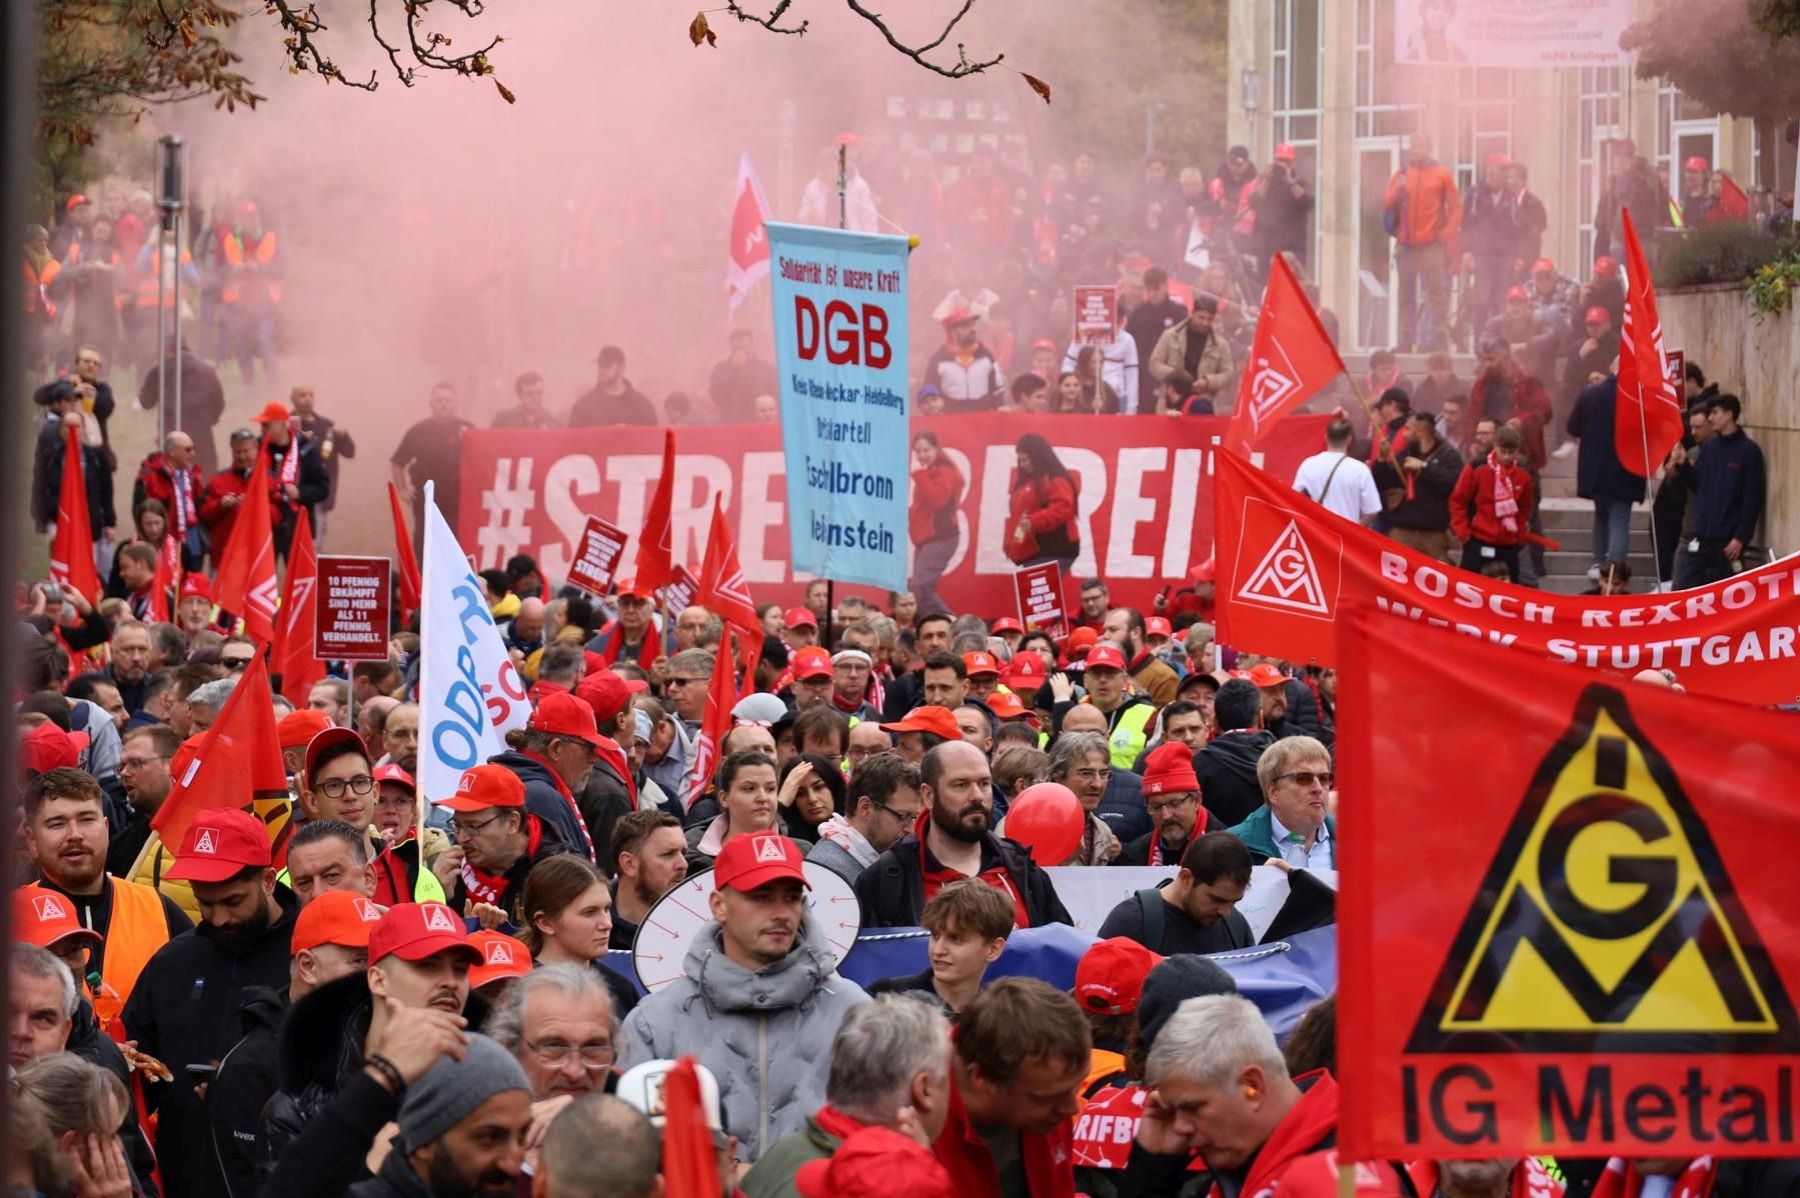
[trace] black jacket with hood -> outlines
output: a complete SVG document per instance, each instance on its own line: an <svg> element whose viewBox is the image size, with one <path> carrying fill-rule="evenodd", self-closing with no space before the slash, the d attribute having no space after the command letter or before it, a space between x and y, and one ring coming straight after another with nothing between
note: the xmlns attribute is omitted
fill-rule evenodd
<svg viewBox="0 0 1800 1198"><path fill-rule="evenodd" d="M285 988L251 991L239 1013L240 1038L225 1054L207 1092L206 1103L215 1150L230 1198L254 1198L272 1165L263 1126L264 1109L276 1092L279 1033L291 1004Z"/></svg>
<svg viewBox="0 0 1800 1198"><path fill-rule="evenodd" d="M1201 785L1202 803L1210 815L1212 825L1223 829L1235 826L1263 805L1264 799L1256 769L1261 754L1276 739L1273 733L1259 729L1253 733L1246 730L1235 730L1222 733L1195 753L1193 765Z"/></svg>
<svg viewBox="0 0 1800 1198"><path fill-rule="evenodd" d="M587 855L587 835L581 818L548 766L541 760L518 751L507 751L489 759L489 764L502 766L517 775L524 784L526 795L526 810L544 822L569 849Z"/></svg>

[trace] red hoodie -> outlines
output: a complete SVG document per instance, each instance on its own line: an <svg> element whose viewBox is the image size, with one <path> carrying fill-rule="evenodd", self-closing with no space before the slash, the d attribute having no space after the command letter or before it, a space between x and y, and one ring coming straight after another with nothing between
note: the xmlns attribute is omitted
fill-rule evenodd
<svg viewBox="0 0 1800 1198"><path fill-rule="evenodd" d="M1338 1085L1327 1071L1317 1070L1294 1079L1303 1088L1301 1096L1258 1151L1240 1188L1242 1195L1260 1194L1277 1186L1291 1166L1308 1155L1322 1150L1335 1140L1338 1111ZM1215 1181L1208 1198L1223 1198L1225 1190Z"/></svg>
<svg viewBox="0 0 1800 1198"><path fill-rule="evenodd" d="M1488 545L1509 546L1522 544L1527 540L1529 515L1532 509L1531 475L1520 465L1503 467L1492 456L1486 462L1465 465L1449 501L1451 527L1460 542L1475 539ZM1502 473L1512 485L1514 509L1511 514L1512 528L1507 528L1496 508L1496 489Z"/></svg>
<svg viewBox="0 0 1800 1198"><path fill-rule="evenodd" d="M964 481L953 462L940 454L930 467L912 472L913 489L909 515L909 538L915 545L956 536L956 512L964 487Z"/></svg>

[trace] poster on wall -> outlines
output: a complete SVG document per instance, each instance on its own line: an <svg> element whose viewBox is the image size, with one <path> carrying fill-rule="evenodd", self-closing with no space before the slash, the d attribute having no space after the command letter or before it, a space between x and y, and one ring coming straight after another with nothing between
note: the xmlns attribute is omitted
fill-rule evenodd
<svg viewBox="0 0 1800 1198"><path fill-rule="evenodd" d="M1630 56L1618 43L1631 18L1632 0L1584 0L1579 5L1560 0L1395 0L1394 57L1398 64L1519 68L1602 67L1627 65Z"/></svg>

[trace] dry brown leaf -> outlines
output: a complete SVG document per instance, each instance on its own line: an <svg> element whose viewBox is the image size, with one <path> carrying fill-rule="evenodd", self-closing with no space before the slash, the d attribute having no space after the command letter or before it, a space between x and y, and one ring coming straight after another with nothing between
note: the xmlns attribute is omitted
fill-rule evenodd
<svg viewBox="0 0 1800 1198"><path fill-rule="evenodd" d="M515 103L516 99L515 95L502 83L496 79L495 82L496 88L503 99L510 104Z"/></svg>
<svg viewBox="0 0 1800 1198"><path fill-rule="evenodd" d="M1051 102L1051 88L1046 82L1030 74L1021 72L1023 78L1035 93L1039 95L1047 105Z"/></svg>
<svg viewBox="0 0 1800 1198"><path fill-rule="evenodd" d="M716 48L716 36L709 28L705 12L697 12L688 30L692 44L697 47L703 42Z"/></svg>

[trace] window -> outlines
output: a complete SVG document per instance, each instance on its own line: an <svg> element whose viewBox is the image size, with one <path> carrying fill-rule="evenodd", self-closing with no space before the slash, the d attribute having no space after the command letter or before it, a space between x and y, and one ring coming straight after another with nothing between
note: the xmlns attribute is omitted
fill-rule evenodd
<svg viewBox="0 0 1800 1198"><path fill-rule="evenodd" d="M1321 0L1275 0L1271 6L1271 77L1270 110L1273 142L1294 144L1297 168L1302 177L1317 183L1321 80L1320 76ZM1309 233L1308 262L1316 275L1318 223L1315 218Z"/></svg>
<svg viewBox="0 0 1800 1198"><path fill-rule="evenodd" d="M1625 133L1624 99L1627 82L1624 68L1580 68L1579 75L1577 142L1577 200L1579 263L1593 261L1594 218L1607 174L1606 147L1607 140Z"/></svg>

